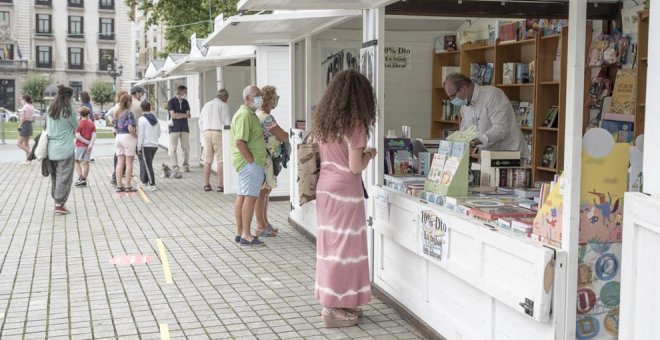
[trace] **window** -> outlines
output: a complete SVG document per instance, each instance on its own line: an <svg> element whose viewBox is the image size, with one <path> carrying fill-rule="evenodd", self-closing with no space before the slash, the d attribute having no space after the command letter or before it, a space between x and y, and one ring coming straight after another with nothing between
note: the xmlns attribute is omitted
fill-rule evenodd
<svg viewBox="0 0 660 340"><path fill-rule="evenodd" d="M108 71L108 67L112 65L114 58L114 50L105 49L101 49L100 51L99 49L99 71Z"/></svg>
<svg viewBox="0 0 660 340"><path fill-rule="evenodd" d="M152 57L153 59L157 59L158 58L157 51L157 47L153 47L153 53Z"/></svg>
<svg viewBox="0 0 660 340"><path fill-rule="evenodd" d="M101 9L105 9L114 10L114 0L100 0L99 4L99 8Z"/></svg>
<svg viewBox="0 0 660 340"><path fill-rule="evenodd" d="M71 7L84 7L83 0L68 0L68 6Z"/></svg>
<svg viewBox="0 0 660 340"><path fill-rule="evenodd" d="M84 69L83 58L83 49L81 48L69 48L68 51L69 59L69 63L68 65L69 69L77 69L81 70Z"/></svg>
<svg viewBox="0 0 660 340"><path fill-rule="evenodd" d="M153 42L156 43L157 43L157 31L154 29L152 32L153 38Z"/></svg>
<svg viewBox="0 0 660 340"><path fill-rule="evenodd" d="M35 0L35 4L37 5L41 5L50 6L52 5L52 0Z"/></svg>
<svg viewBox="0 0 660 340"><path fill-rule="evenodd" d="M114 40L114 19L110 18L100 18L99 21L100 28L99 29L99 37L100 39L109 40Z"/></svg>
<svg viewBox="0 0 660 340"><path fill-rule="evenodd" d="M10 24L10 13L7 11L0 11L0 25L4 25L9 26Z"/></svg>
<svg viewBox="0 0 660 340"><path fill-rule="evenodd" d="M40 68L52 68L52 47L48 46L37 46L37 67Z"/></svg>
<svg viewBox="0 0 660 340"><path fill-rule="evenodd" d="M84 21L83 17L79 16L69 16L68 19L69 20L68 25L68 35L69 37L78 38L84 38L84 33L83 29L84 25Z"/></svg>
<svg viewBox="0 0 660 340"><path fill-rule="evenodd" d="M37 35L51 35L51 15L47 14L37 14L36 18L37 20L37 26L36 31Z"/></svg>
<svg viewBox="0 0 660 340"><path fill-rule="evenodd" d="M11 3L14 1L12 0L0 0L0 3Z"/></svg>
<svg viewBox="0 0 660 340"><path fill-rule="evenodd" d="M81 81L70 81L69 83L69 87L73 90L74 94L74 97L75 101L79 101L80 100L79 97L80 92L82 91L83 85Z"/></svg>
<svg viewBox="0 0 660 340"><path fill-rule="evenodd" d="M14 45L12 44L0 44L0 60L14 60Z"/></svg>

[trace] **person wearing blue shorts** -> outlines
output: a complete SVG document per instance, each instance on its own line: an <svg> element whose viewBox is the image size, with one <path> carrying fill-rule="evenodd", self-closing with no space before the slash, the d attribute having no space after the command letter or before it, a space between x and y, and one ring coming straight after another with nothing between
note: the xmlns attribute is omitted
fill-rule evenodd
<svg viewBox="0 0 660 340"><path fill-rule="evenodd" d="M266 147L259 119L254 111L262 105L262 96L259 88L252 85L245 88L243 92L244 103L233 116L230 130L231 138L231 145L232 163L238 174L237 196L235 204L235 211L237 223L237 235L234 240L241 245L252 246L261 246L265 244L252 234L250 228L256 201L260 194L261 187L265 180L264 166L266 159Z"/></svg>

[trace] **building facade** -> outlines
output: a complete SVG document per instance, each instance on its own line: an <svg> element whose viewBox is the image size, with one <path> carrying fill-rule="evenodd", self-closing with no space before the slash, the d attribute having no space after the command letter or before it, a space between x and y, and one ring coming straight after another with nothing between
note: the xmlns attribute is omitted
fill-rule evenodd
<svg viewBox="0 0 660 340"><path fill-rule="evenodd" d="M142 11L136 10L135 21L137 43L136 44L137 51L136 58L136 79L142 79L144 76L151 61L164 58L159 58L159 54L165 51L166 44L165 35L165 25L161 24L154 25L148 28L146 26L149 16Z"/></svg>
<svg viewBox="0 0 660 340"><path fill-rule="evenodd" d="M0 105L14 111L20 99L22 84L28 74L46 75L52 83L63 84L73 88L77 99L80 91L89 89L94 82L100 79L112 83L113 79L107 70L120 63L123 67L123 74L116 79L116 85L122 88L128 88L135 77L135 56L136 50L134 22L130 21L128 9L121 0L0 0Z"/></svg>

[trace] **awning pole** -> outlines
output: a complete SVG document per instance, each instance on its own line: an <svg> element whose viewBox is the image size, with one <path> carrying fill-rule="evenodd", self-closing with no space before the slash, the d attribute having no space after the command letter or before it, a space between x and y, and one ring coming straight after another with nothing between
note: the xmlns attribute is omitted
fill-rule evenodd
<svg viewBox="0 0 660 340"><path fill-rule="evenodd" d="M313 79L312 60L312 36L308 34L305 38L305 93L304 108L306 125L306 129L311 131L312 127L312 107L313 103L312 96Z"/></svg>
<svg viewBox="0 0 660 340"><path fill-rule="evenodd" d="M660 38L660 2L654 0L650 7L649 28L648 36L647 69L646 98L644 141L644 146L643 167L643 191L655 197L660 197L660 175L658 175L658 169L660 166L660 150L657 146L660 141L660 131L657 129L660 125L660 117L657 113L660 108L660 98L658 95L660 88L660 84L652 79L652 75L660 73L660 40L654 38Z"/></svg>
<svg viewBox="0 0 660 340"><path fill-rule="evenodd" d="M565 298L564 330L563 339L574 339L576 332L576 310L578 258L580 186L581 181L582 137L584 106L585 52L587 1L581 0L570 0L569 7L569 22L567 59L565 132L564 169L564 194L562 248L568 255L566 270L566 288L564 297L559 296L556 298ZM557 329L558 335L561 334L561 330Z"/></svg>

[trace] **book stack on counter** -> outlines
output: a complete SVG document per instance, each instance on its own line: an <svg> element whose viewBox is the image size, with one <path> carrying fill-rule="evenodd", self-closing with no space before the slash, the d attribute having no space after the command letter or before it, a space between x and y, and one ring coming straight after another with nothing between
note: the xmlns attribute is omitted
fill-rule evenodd
<svg viewBox="0 0 660 340"><path fill-rule="evenodd" d="M384 175L385 185L393 190L403 193L409 194L413 196L418 197L420 193L423 189L425 178L424 176L402 176Z"/></svg>
<svg viewBox="0 0 660 340"><path fill-rule="evenodd" d="M412 175L414 172L413 162L412 145L410 139L406 138L385 138L384 142L385 162L385 174L390 175L401 176Z"/></svg>
<svg viewBox="0 0 660 340"><path fill-rule="evenodd" d="M476 170L480 171L480 185L494 187L529 187L531 184L531 169L525 165L523 161L520 157L520 151L498 151L482 150L480 156L480 161L479 165L473 165L472 170Z"/></svg>

